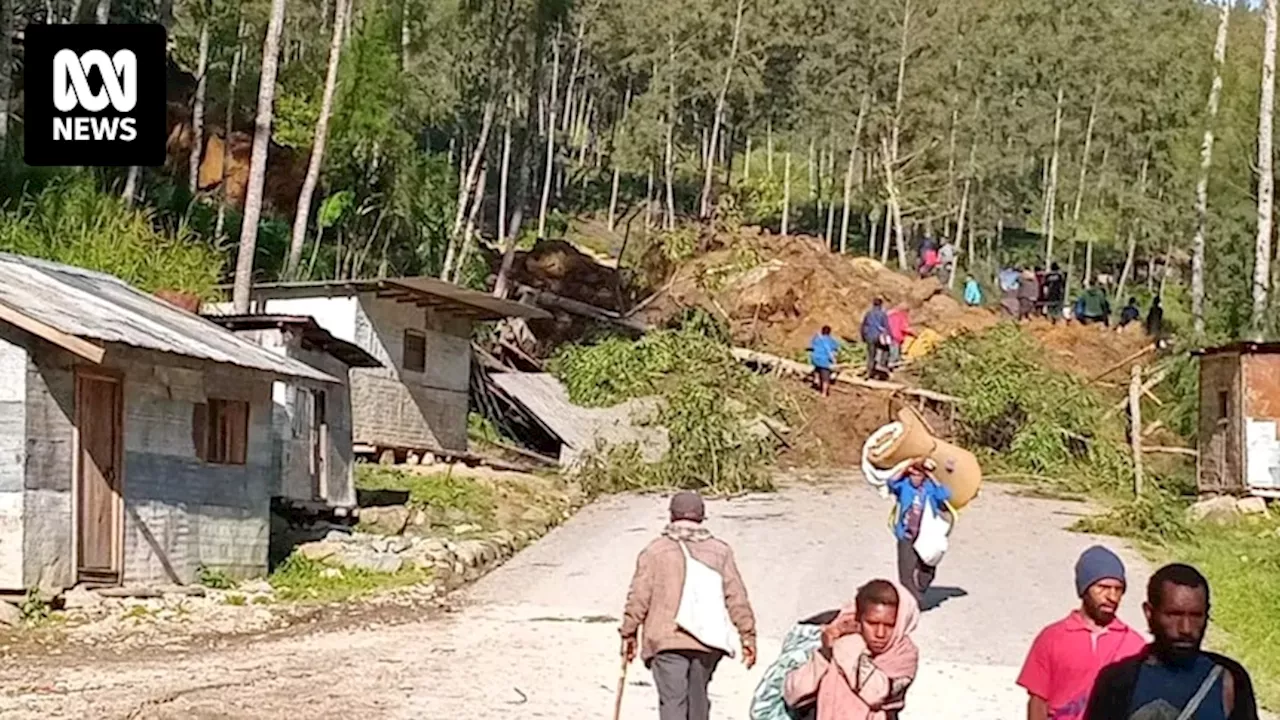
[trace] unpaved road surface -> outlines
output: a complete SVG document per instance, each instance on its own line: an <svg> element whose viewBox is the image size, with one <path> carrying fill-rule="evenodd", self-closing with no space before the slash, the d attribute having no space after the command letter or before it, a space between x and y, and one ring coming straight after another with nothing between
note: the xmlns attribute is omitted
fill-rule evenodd
<svg viewBox="0 0 1280 720"><path fill-rule="evenodd" d="M0 716L9 720L44 718L239 718L305 720L337 717L437 719L609 718L619 674L617 624L636 553L664 526L664 497L614 497L595 504L471 588L459 601L460 611L405 624L328 630L210 650L90 663L59 656L0 668ZM1023 498L995 486L963 514L930 599L945 598L924 616L916 638L921 650L922 670L908 697L906 719L988 720L1021 717L1026 699L1013 682L1029 643L1041 626L1062 616L1075 604L1071 571L1078 553L1096 540L1064 529L1085 509L1078 504ZM889 504L860 482L790 488L777 494L710 503L708 527L734 547L761 626L761 665L749 673L737 662L723 662L712 685L713 718L741 720L760 673L794 620L846 602L859 584L875 577L895 577L894 550L886 522ZM630 670L622 717L635 720L656 718L656 697L649 674L637 662ZM1137 555L1108 540L1127 561L1132 589L1121 616L1141 629L1140 597L1148 571Z"/></svg>

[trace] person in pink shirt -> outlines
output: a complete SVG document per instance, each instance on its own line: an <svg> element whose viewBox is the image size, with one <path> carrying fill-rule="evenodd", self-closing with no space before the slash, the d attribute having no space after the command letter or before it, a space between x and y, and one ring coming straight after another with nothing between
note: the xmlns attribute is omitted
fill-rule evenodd
<svg viewBox="0 0 1280 720"><path fill-rule="evenodd" d="M1116 554L1103 546L1092 546L1082 554L1075 566L1075 580L1081 606L1062 619L1044 628L1035 639L1017 681L1028 693L1027 720L1082 720L1087 706L1091 690L1099 673L1105 666L1138 655L1146 646L1145 639L1118 618L1116 614L1126 588L1124 564Z"/></svg>
<svg viewBox="0 0 1280 720"><path fill-rule="evenodd" d="M900 303L887 313L887 326L891 341L889 367L897 367L901 362L902 349L906 338L915 336L914 330L910 327L909 308L905 303Z"/></svg>

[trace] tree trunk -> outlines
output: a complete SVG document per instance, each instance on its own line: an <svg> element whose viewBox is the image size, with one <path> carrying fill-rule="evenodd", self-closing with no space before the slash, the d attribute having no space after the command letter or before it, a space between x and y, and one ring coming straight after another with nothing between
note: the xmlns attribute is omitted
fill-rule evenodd
<svg viewBox="0 0 1280 720"><path fill-rule="evenodd" d="M891 129L891 142L885 162L897 169L899 161L900 140L902 117L902 112L905 88L905 75L909 44L910 0L904 0L903 11L902 29L895 95L894 111ZM901 211L891 195L890 205L895 206L894 217L895 226L900 224ZM892 184L892 172L886 164L890 184ZM900 225L896 230L900 240L903 232ZM905 269L905 257L900 257L900 263Z"/></svg>
<svg viewBox="0 0 1280 720"><path fill-rule="evenodd" d="M555 137L558 106L557 100L559 76L560 56L560 29L558 25L554 43L552 47L553 61L552 77L549 96L547 104L547 113L546 150L544 164L544 176L539 209L538 238L543 240L546 230L546 224L551 185L554 169Z"/></svg>
<svg viewBox="0 0 1280 720"><path fill-rule="evenodd" d="M279 57L279 45L285 17L286 0L272 0L270 16L264 42L255 125L248 180L245 195L241 232L233 290L233 303L236 314L247 314L249 310L259 220L261 215L262 197L273 116L273 106Z"/></svg>
<svg viewBox="0 0 1280 720"><path fill-rule="evenodd" d="M808 171L809 201L816 214L814 220L814 226L820 225L821 219L821 202L818 187L820 180L820 160L816 160L815 151L815 141L811 138L809 142L807 167Z"/></svg>
<svg viewBox="0 0 1280 720"><path fill-rule="evenodd" d="M141 171L140 166L130 166L127 173L125 185L122 194L122 198L127 205L132 205L136 198L137 192L137 187L139 182Z"/></svg>
<svg viewBox="0 0 1280 720"><path fill-rule="evenodd" d="M1197 222L1193 242L1191 269L1191 297L1194 335L1198 338L1203 337L1205 331L1204 310L1205 298L1204 277L1205 249L1208 215L1208 184L1215 138L1215 128L1223 84L1222 69L1225 57L1231 2L1227 0L1221 0L1220 15L1214 52L1214 76L1208 100L1208 114L1201 150L1201 164L1196 189L1196 210Z"/></svg>
<svg viewBox="0 0 1280 720"><path fill-rule="evenodd" d="M573 58L566 88L564 104L565 112L563 116L561 130L569 134L571 141L576 134L578 121L577 113L570 111L574 107L574 90L580 66L581 53L585 28L585 20L580 20L575 42L575 48Z"/></svg>
<svg viewBox="0 0 1280 720"><path fill-rule="evenodd" d="M842 214L840 238L840 246L842 255L846 252L848 235L852 186L855 168L855 161L856 153L860 146L865 119L869 106L869 91L864 91L861 100L849 153L849 157L843 191ZM869 239L874 246L874 231Z"/></svg>
<svg viewBox="0 0 1280 720"><path fill-rule="evenodd" d="M744 163L744 181L750 181L750 173L752 150L752 140L749 134L746 139L746 143Z"/></svg>
<svg viewBox="0 0 1280 720"><path fill-rule="evenodd" d="M772 122L767 120L766 131L767 135L766 139L767 143L766 152L766 170L771 180L774 176L774 166L773 162L774 148L772 128Z"/></svg>
<svg viewBox="0 0 1280 720"><path fill-rule="evenodd" d="M192 116L192 145L189 157L188 187L193 196L198 192L198 176L204 147L204 121L209 42L209 16L212 12L212 2L206 4L206 16L201 23L197 67L197 81Z"/></svg>
<svg viewBox="0 0 1280 720"><path fill-rule="evenodd" d="M1064 93L1060 85L1056 97L1053 147L1049 168L1049 182L1046 194L1047 214L1046 241L1046 255L1045 266L1050 268L1053 261L1053 249L1055 229L1056 203L1056 194L1057 186Z"/></svg>
<svg viewBox="0 0 1280 720"><path fill-rule="evenodd" d="M960 199L956 223L955 243L957 248L964 237L967 215L970 211L969 205L972 181L976 162L976 136L971 142L967 168ZM972 242L972 233L970 233L966 257L966 267L972 268L974 248ZM954 270L948 286L953 288ZM957 263L952 263L953 271Z"/></svg>
<svg viewBox="0 0 1280 720"><path fill-rule="evenodd" d="M826 219L825 238L827 249L831 250L834 232L835 204L833 198L829 198L826 204ZM828 157L828 177L834 180L834 162L835 150L834 147L829 150Z"/></svg>
<svg viewBox="0 0 1280 720"><path fill-rule="evenodd" d="M467 168L464 181L459 189L458 203L455 212L455 217L451 237L456 237L462 229L466 209L472 201L472 195L477 192L477 182L480 167L482 163L496 110L496 102L491 98L485 101L480 133ZM479 188L479 192L483 193L483 188Z"/></svg>
<svg viewBox="0 0 1280 720"><path fill-rule="evenodd" d="M107 24L109 19L111 4L110 0L98 0L95 11L95 19L97 24Z"/></svg>
<svg viewBox="0 0 1280 720"><path fill-rule="evenodd" d="M347 3L339 0L335 8L335 18L331 35L327 69L320 110L315 127L313 142L307 169L297 202L285 275L286 279L296 279L305 239L312 201L321 170L327 139L328 126L332 112L342 48L342 28L345 23Z"/></svg>
<svg viewBox="0 0 1280 720"><path fill-rule="evenodd" d="M1138 235L1136 226L1141 215L1136 213L1131 213L1131 217L1127 240L1127 249L1126 258L1113 300L1113 304L1120 304L1125 288L1133 272L1136 255L1136 250ZM1144 199L1147 182L1150 156L1148 155L1143 161L1140 172L1139 185L1139 197ZM1091 264L1091 255L1086 255L1086 268Z"/></svg>
<svg viewBox="0 0 1280 720"><path fill-rule="evenodd" d="M646 192L645 215L645 227L646 237L652 229L653 225L652 219L653 217L654 193L654 171L652 158L648 165Z"/></svg>
<svg viewBox="0 0 1280 720"><path fill-rule="evenodd" d="M720 133L726 100L735 66L740 40L741 29L745 7L745 0L738 0L737 4L730 52L728 62L718 96L713 119L710 140L710 148L714 149L720 141ZM713 165L712 160L713 155L709 152L704 173L703 184L700 201L700 217L704 219L710 217L712 206Z"/></svg>
<svg viewBox="0 0 1280 720"><path fill-rule="evenodd" d="M791 192L791 153L788 151L785 156L784 165L784 201L781 222L781 235L786 238L789 233L789 223Z"/></svg>
<svg viewBox="0 0 1280 720"><path fill-rule="evenodd" d="M14 16L14 0L0 0L0 35L0 151L5 150L7 145L9 116L10 112L10 99L12 91L12 75L13 71L12 54L12 31Z"/></svg>
<svg viewBox="0 0 1280 720"><path fill-rule="evenodd" d="M1087 169L1090 156L1092 138L1095 127L1101 86L1095 86L1095 90L1086 129L1086 133L1079 180L1072 215L1072 240L1073 246L1079 235L1079 220L1087 174ZM1087 238L1086 252L1085 275L1086 283L1092 274L1093 242L1093 236ZM1143 175L1145 181L1145 159Z"/></svg>
<svg viewBox="0 0 1280 720"><path fill-rule="evenodd" d="M235 99L244 47L242 40L246 28L242 10L238 10L236 48L231 64L225 118L222 165L219 188L220 201L215 225L214 238L221 243L224 236L225 218L229 198L227 189L229 168L232 156L231 145L236 104Z"/></svg>
<svg viewBox="0 0 1280 720"><path fill-rule="evenodd" d="M612 175L608 221L608 228L611 233L616 225L616 214L618 201L620 174L619 168L614 164Z"/></svg>
<svg viewBox="0 0 1280 720"><path fill-rule="evenodd" d="M533 96L542 96L539 92L541 63L533 61L529 86L529 94L524 101L522 130L519 136L519 144L518 161L519 171L510 220L505 226L504 232L507 241L493 293L496 297L505 298L508 290L508 281L513 264L517 241L520 234L533 171L532 167L536 136L533 131ZM536 46L541 47L542 38L538 36ZM517 101L517 108L521 104Z"/></svg>
<svg viewBox="0 0 1280 720"><path fill-rule="evenodd" d="M1252 291L1252 308L1250 326L1251 336L1258 341L1263 340L1270 285L1270 271L1272 243L1274 178L1273 169L1273 119L1275 84L1275 66L1277 35L1277 0L1265 0L1265 33L1263 66L1259 116L1258 146L1258 190L1257 213L1258 218Z"/></svg>
<svg viewBox="0 0 1280 720"><path fill-rule="evenodd" d="M399 68L403 73L407 66L407 58L411 41L411 30L409 21L411 14L411 10L409 0L403 0L400 4L400 50L398 58Z"/></svg>
<svg viewBox="0 0 1280 720"><path fill-rule="evenodd" d="M902 225L901 203L898 188L896 183L894 163L891 159L894 153L891 146L885 145L883 154L886 192L888 196L888 216L885 221L893 225L900 270L907 270L907 264L904 229ZM889 252L888 241L888 226L886 226L886 244L883 250L883 262L887 262Z"/></svg>
<svg viewBox="0 0 1280 720"><path fill-rule="evenodd" d="M508 103L508 114L504 130L503 143L499 182L498 215L496 231L496 237L505 257L505 249L509 238L507 227L508 184L509 178L512 137L512 126L514 111Z"/></svg>
<svg viewBox="0 0 1280 720"><path fill-rule="evenodd" d="M460 249L453 267L450 281L459 285L464 279L463 274L467 262L475 244L477 218L483 205L488 166L484 165L480 172L475 202L471 203Z"/></svg>
<svg viewBox="0 0 1280 720"><path fill-rule="evenodd" d="M674 34L668 34L668 71L669 75L668 84L667 128L665 144L664 172L665 176L666 212L664 228L669 231L675 228L675 208L673 182L674 164L674 129L676 121L675 108L674 74L675 64L675 51Z"/></svg>

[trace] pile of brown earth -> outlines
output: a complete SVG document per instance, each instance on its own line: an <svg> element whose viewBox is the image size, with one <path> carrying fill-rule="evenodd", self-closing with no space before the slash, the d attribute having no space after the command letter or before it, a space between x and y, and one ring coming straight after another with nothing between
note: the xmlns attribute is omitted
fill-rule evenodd
<svg viewBox="0 0 1280 720"><path fill-rule="evenodd" d="M947 286L933 278L917 279L868 257L838 255L829 251L822 239L801 236L783 237L755 228L744 228L733 236L721 238L719 248L697 257L679 268L658 299L641 313L646 322L657 325L687 307L700 307L728 321L735 343L793 357L807 349L810 339L824 325L830 325L836 335L857 342L862 317L876 297L884 298L887 308L903 302L909 307L912 325L918 330L929 329L944 337L985 329L1003 319L995 309L966 307ZM1089 377L1144 346L1148 341L1136 325L1120 332L1098 326L1048 322L1039 318L1026 324L1029 333L1047 348L1046 359L1056 367Z"/></svg>

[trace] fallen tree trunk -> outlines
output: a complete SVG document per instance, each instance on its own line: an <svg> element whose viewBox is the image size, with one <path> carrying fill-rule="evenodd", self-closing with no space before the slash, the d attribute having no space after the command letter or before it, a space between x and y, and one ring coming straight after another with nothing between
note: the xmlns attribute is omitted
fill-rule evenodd
<svg viewBox="0 0 1280 720"><path fill-rule="evenodd" d="M866 379L844 372L836 371L833 381L870 389L900 393L938 402L951 404L960 403L960 398L929 390L917 388L900 383ZM790 360L771 354L736 347L732 349L733 356L743 362L748 362L770 367L790 375L802 377L812 375L812 368L806 364Z"/></svg>

